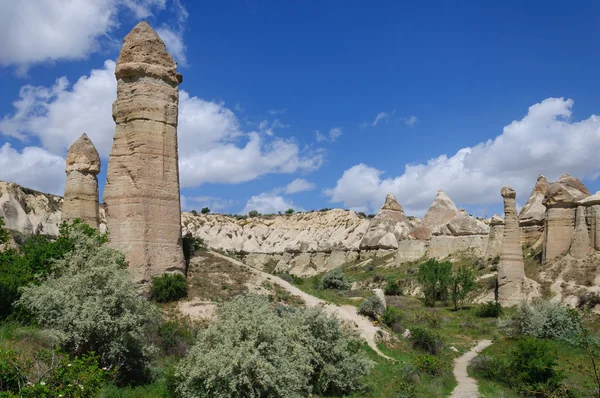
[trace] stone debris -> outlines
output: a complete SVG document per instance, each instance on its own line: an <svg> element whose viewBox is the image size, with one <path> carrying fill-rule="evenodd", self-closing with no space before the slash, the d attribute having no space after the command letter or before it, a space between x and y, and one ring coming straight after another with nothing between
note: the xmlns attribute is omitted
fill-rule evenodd
<svg viewBox="0 0 600 398"><path fill-rule="evenodd" d="M70 147L67 153L66 160L66 180L64 198L64 202L62 208L62 220L69 221L76 219L80 219L95 229L99 229L99 196L97 176L101 169L101 163L99 155L95 147L92 142L85 133Z"/></svg>
<svg viewBox="0 0 600 398"><path fill-rule="evenodd" d="M178 85L183 80L176 70L177 66L156 32L145 22L140 22L125 38L116 66L115 75L117 79L117 99L113 105L113 117L116 123L114 141L108 164L107 181L104 193L104 200L110 245L125 252L134 281L148 283L152 277L166 272L185 272L185 265L182 248L180 195L177 138L178 108Z"/></svg>

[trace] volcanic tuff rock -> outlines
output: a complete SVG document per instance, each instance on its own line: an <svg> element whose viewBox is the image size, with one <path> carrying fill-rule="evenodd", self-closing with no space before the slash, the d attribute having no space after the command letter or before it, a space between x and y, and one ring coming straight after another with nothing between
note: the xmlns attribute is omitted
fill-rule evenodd
<svg viewBox="0 0 600 398"><path fill-rule="evenodd" d="M27 235L38 234L47 235L53 237L58 236L58 226L61 220L61 209L63 201L61 197L36 191L22 187L14 183L0 182L0 217L2 217L8 229Z"/></svg>
<svg viewBox="0 0 600 398"><path fill-rule="evenodd" d="M431 237L433 230L448 223L457 215L459 211L452 200L447 196L443 190L438 190L437 194L427 212L421 223L411 234L414 238L421 240L426 240Z"/></svg>
<svg viewBox="0 0 600 398"><path fill-rule="evenodd" d="M589 229L590 243L593 249L597 251L600 250L600 191L595 194L584 199L577 203L586 207L586 219Z"/></svg>
<svg viewBox="0 0 600 398"><path fill-rule="evenodd" d="M518 216L519 225L521 229L523 242L526 244L531 244L537 241L543 233L546 213L546 208L543 203L546 194L550 188L550 184L546 178L542 175L540 175L537 180L535 185L526 203L522 208Z"/></svg>
<svg viewBox="0 0 600 398"><path fill-rule="evenodd" d="M406 238L413 228L407 217L405 215L403 209L394 196L390 193L388 193L384 204L380 210L370 222L368 229L365 234L360 243L360 249L397 249L399 240Z"/></svg>
<svg viewBox="0 0 600 398"><path fill-rule="evenodd" d="M551 184L546 194L543 202L546 207L546 217L544 230L545 236L545 240L543 254L543 263L544 263L568 251L571 245L572 237L575 226L575 215L577 202L585 198L590 195L588 189L577 179L569 175L564 174L555 182Z"/></svg>
<svg viewBox="0 0 600 398"><path fill-rule="evenodd" d="M514 190L508 186L504 186L501 191L504 202L505 217L504 226L504 234L501 248L500 261L498 268L498 291L499 299L502 305L514 305L520 303L524 297L523 293L524 271L524 263L521 246L520 231L517 220L516 207L516 194Z"/></svg>
<svg viewBox="0 0 600 398"><path fill-rule="evenodd" d="M586 221L586 208L580 205L576 209L575 227L573 231L570 252L571 255L576 258L582 258L591 252L590 238Z"/></svg>
<svg viewBox="0 0 600 398"><path fill-rule="evenodd" d="M70 148L67 153L66 162L66 172L67 176L65 188L64 201L62 208L62 220L71 221L78 218L85 222L92 227L98 229L99 218L98 185L97 175L100 171L101 167L101 163L99 155L93 144L86 134L83 134Z"/></svg>
<svg viewBox="0 0 600 398"><path fill-rule="evenodd" d="M501 247L503 239L504 231L504 219L498 215L494 214L490 220L489 225L490 231L488 237L488 241L484 257L489 259L499 255L501 251Z"/></svg>
<svg viewBox="0 0 600 398"><path fill-rule="evenodd" d="M116 123L114 141L109 160L104 200L110 244L125 252L133 279L139 282L149 282L151 277L166 272L184 272L185 266L181 242L181 217L177 141L178 103L178 85L182 81L181 76L176 70L176 64L155 31L145 22L140 22L125 38L116 66L115 75L117 79L117 99L113 105L113 117Z"/></svg>

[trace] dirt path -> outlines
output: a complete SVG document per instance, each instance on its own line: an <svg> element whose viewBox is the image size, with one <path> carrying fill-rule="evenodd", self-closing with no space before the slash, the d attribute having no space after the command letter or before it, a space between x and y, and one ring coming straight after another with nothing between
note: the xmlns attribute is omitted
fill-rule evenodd
<svg viewBox="0 0 600 398"><path fill-rule="evenodd" d="M470 361L477 356L478 353L493 343L489 340L481 340L478 344L465 354L455 360L453 372L458 384L451 394L451 398L471 398L479 396L478 389L476 381L467 375L467 367Z"/></svg>
<svg viewBox="0 0 600 398"><path fill-rule="evenodd" d="M368 318L358 314L356 307L349 305L336 306L325 301L308 294L284 280L280 278L253 268L239 261L216 252L211 251L211 254L229 261L233 264L246 268L254 277L253 283L260 285L263 281L267 280L278 285L294 295L302 298L307 306L319 306L329 313L333 314L355 326L358 330L361 336L376 353L381 356L388 359L392 359L381 352L374 341L378 331L382 331L382 329L374 326Z"/></svg>

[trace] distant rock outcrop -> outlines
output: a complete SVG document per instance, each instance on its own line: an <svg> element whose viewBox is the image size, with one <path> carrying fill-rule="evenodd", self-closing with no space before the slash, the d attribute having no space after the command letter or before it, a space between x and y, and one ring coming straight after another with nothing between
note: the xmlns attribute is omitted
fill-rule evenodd
<svg viewBox="0 0 600 398"><path fill-rule="evenodd" d="M575 226L575 221L577 202L585 198L591 194L582 182L566 173L560 177L558 181L552 183L547 191L543 202L546 208L545 227L544 226L545 239L543 253L543 264L567 252L570 248Z"/></svg>
<svg viewBox="0 0 600 398"><path fill-rule="evenodd" d="M523 242L528 245L537 242L543 233L546 214L546 208L544 204L544 199L550 187L550 184L544 175L540 175L537 180L535 185L526 203L521 209L518 216L519 225L522 233L521 237Z"/></svg>
<svg viewBox="0 0 600 398"><path fill-rule="evenodd" d="M359 248L364 250L375 249L398 249L398 241L406 238L412 230L412 226L406 216L402 207L391 193L388 193L384 204L378 213L372 218L367 231L361 241Z"/></svg>
<svg viewBox="0 0 600 398"><path fill-rule="evenodd" d="M489 227L490 229L488 237L488 243L486 248L484 257L488 259L492 259L500 254L503 239L504 231L504 219L498 215L494 214L489 222Z"/></svg>
<svg viewBox="0 0 600 398"><path fill-rule="evenodd" d="M589 229L590 244L593 250L600 251L600 191L578 202L578 204L585 207L586 211L586 224L588 225Z"/></svg>
<svg viewBox="0 0 600 398"><path fill-rule="evenodd" d="M181 76L176 70L177 65L156 33L146 22L140 22L125 38L116 66L115 75L117 79L117 99L113 105L113 117L116 123L114 141L108 164L107 181L104 193L104 200L110 244L125 252L133 279L138 282L149 282L152 276L168 272L183 272L185 268L182 247L177 138L178 110L178 86L182 80Z"/></svg>
<svg viewBox="0 0 600 398"><path fill-rule="evenodd" d="M508 186L504 186L501 191L504 203L505 216L504 221L504 234L501 247L500 260L498 267L498 294L499 300L502 305L509 306L516 305L523 301L525 296L523 291L525 279L524 266L524 262L521 245L520 231L517 219L516 208L516 194L514 190Z"/></svg>
<svg viewBox="0 0 600 398"><path fill-rule="evenodd" d="M449 223L459 212L453 201L449 198L443 190L438 190L437 194L419 226L411 233L414 238L420 240L429 240L434 230Z"/></svg>
<svg viewBox="0 0 600 398"><path fill-rule="evenodd" d="M78 218L85 222L93 228L98 229L99 225L99 217L98 184L97 175L100 171L101 167L101 163L99 155L95 147L86 134L83 134L70 148L67 153L66 162L66 179L64 199L62 210L62 220L71 221Z"/></svg>

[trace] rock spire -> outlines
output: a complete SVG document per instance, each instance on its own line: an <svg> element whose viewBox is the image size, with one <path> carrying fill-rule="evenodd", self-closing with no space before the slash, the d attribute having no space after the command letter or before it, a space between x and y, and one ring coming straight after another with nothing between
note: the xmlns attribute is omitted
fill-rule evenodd
<svg viewBox="0 0 600 398"><path fill-rule="evenodd" d="M387 193L384 205L371 221L367 230L360 243L360 249L398 249L398 241L407 237L412 228L406 216L402 207L391 193Z"/></svg>
<svg viewBox="0 0 600 398"><path fill-rule="evenodd" d="M516 193L510 186L506 186L501 189L501 194L503 198L505 215L504 222L504 233L501 247L500 260L498 268L498 293L499 299L502 305L511 306L517 304L523 299L524 267L524 263L521 246L520 231L517 219L516 206Z"/></svg>
<svg viewBox="0 0 600 398"><path fill-rule="evenodd" d="M92 142L85 133L70 147L67 153L66 160L66 180L64 198L64 203L62 209L62 220L71 221L78 218L85 222L92 227L98 229L99 219L99 196L97 175L100 171L101 167L101 163L99 155L95 147Z"/></svg>
<svg viewBox="0 0 600 398"><path fill-rule="evenodd" d="M152 276L167 272L183 272L185 269L181 238L180 188L179 183L177 138L178 110L178 85L183 80L176 70L177 66L156 32L145 22L140 22L125 38L116 66L117 98L113 105L113 118L117 124L108 166L107 181L104 193L108 232L112 246L125 252L133 279L143 283L149 282Z"/></svg>
<svg viewBox="0 0 600 398"><path fill-rule="evenodd" d="M459 211L454 203L443 190L438 190L437 194L419 226L410 234L416 239L425 240L430 238L434 230L449 223L454 217L458 215Z"/></svg>

